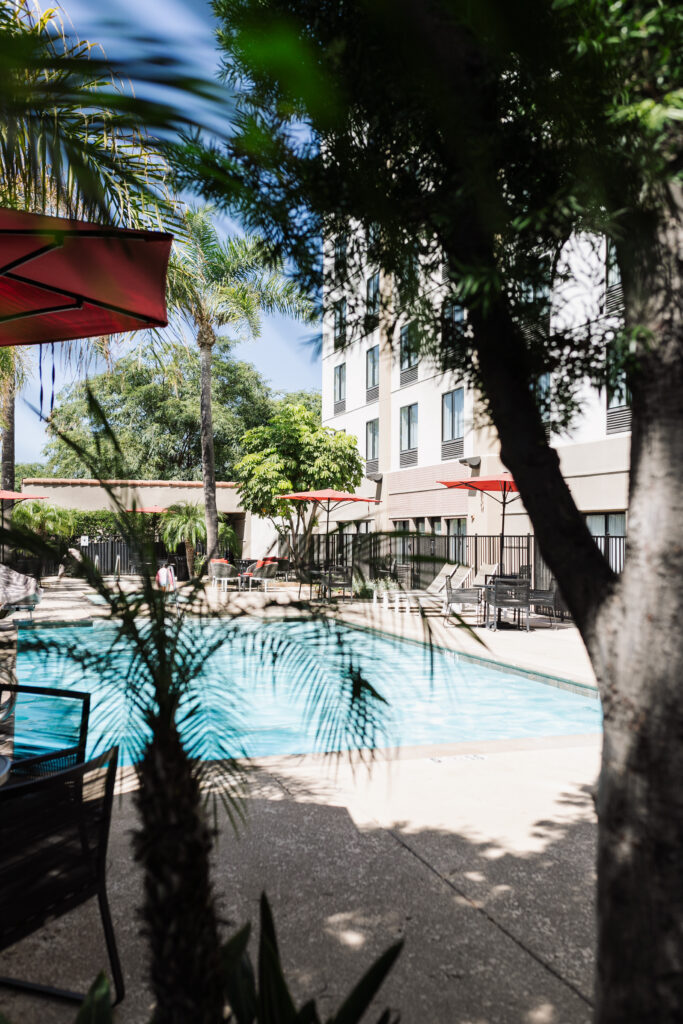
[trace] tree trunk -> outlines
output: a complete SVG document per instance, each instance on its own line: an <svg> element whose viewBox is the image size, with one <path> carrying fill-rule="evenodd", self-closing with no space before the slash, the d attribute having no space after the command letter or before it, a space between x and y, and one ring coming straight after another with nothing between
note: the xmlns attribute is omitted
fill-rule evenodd
<svg viewBox="0 0 683 1024"><path fill-rule="evenodd" d="M188 577L191 581L195 574L194 568L195 550L194 545L189 541L185 541L185 550L186 562L188 569Z"/></svg>
<svg viewBox="0 0 683 1024"><path fill-rule="evenodd" d="M212 421L211 379L212 375L211 361L212 357L213 336L207 332L200 332L199 339L201 375L201 438L205 515L207 534L207 561L216 555L218 538L218 523L216 501L216 486L214 444Z"/></svg>
<svg viewBox="0 0 683 1024"><path fill-rule="evenodd" d="M140 786L135 799L143 826L134 838L135 856L144 869L143 920L151 951L151 980L156 1004L152 1018L154 1024L214 1024L223 1019L223 992L218 927L209 871L211 836L203 815L199 786L175 726L158 716L152 724L153 734L139 769Z"/></svg>
<svg viewBox="0 0 683 1024"><path fill-rule="evenodd" d="M2 490L15 490L15 381L13 377L8 385L3 408L4 428L2 434Z"/></svg>
<svg viewBox="0 0 683 1024"><path fill-rule="evenodd" d="M667 212L650 247L651 258L629 268L629 253L620 254L628 324L643 326L650 332L640 351L634 376L628 556L618 586L598 615L597 628L589 649L601 686L605 720L603 754L599 794L598 912L599 930L595 1019L601 1024L672 1024L683 1020L683 708L681 684L683 680L683 495L679 475L683 460L683 321L680 247L683 193L673 190L660 207ZM625 238L638 237L635 224Z"/></svg>

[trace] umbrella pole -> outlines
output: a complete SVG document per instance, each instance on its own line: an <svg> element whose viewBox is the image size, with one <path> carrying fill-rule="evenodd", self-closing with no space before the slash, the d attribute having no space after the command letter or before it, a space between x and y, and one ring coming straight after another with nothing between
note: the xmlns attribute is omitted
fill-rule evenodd
<svg viewBox="0 0 683 1024"><path fill-rule="evenodd" d="M505 524L505 517L507 497L507 492L503 490L502 507L502 519L501 524L500 547L500 574L505 575L504 566L504 546Z"/></svg>
<svg viewBox="0 0 683 1024"><path fill-rule="evenodd" d="M328 595L331 600L331 570L329 558L329 530L330 508L330 502L328 499L327 506L326 535L326 564L328 575Z"/></svg>

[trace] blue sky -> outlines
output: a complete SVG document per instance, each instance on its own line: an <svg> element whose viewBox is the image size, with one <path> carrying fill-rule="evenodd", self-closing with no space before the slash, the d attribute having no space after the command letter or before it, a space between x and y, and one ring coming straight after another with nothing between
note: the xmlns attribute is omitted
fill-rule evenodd
<svg viewBox="0 0 683 1024"><path fill-rule="evenodd" d="M120 0L106 7L107 15L104 19L92 0L64 0L64 10L80 37L102 43L109 57L124 59L130 44L127 35L148 36L167 52L181 54L184 62L205 76L218 62L213 42L213 17L208 3L200 0ZM266 318L261 339L237 346L236 357L252 362L277 391L320 388L320 362L309 333L300 325L279 317ZM30 406L38 407L39 402L38 351L32 354L33 374L17 403L16 420L16 462L39 461L45 438L44 426ZM51 385L51 360L46 347L43 360L44 412L49 409ZM58 354L56 366L56 390L74 380L75 371L62 363Z"/></svg>

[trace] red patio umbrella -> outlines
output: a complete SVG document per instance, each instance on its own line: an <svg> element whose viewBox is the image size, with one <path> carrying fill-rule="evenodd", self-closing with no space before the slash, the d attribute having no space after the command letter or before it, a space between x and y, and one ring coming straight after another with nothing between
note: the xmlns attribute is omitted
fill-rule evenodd
<svg viewBox="0 0 683 1024"><path fill-rule="evenodd" d="M510 473L505 473L487 477L472 477L464 479L437 482L449 488L475 490L485 493L499 503L502 507L500 559L500 571L503 572L505 520L506 505L519 498L518 489ZM496 497L497 493L501 497Z"/></svg>
<svg viewBox="0 0 683 1024"><path fill-rule="evenodd" d="M134 331L145 327L166 326L165 280L172 239L170 234L144 230L130 230L0 208L0 346L53 342Z"/></svg>
<svg viewBox="0 0 683 1024"><path fill-rule="evenodd" d="M378 499L367 498L351 493L338 491L333 489L323 489L291 493L277 496L283 500L294 500L316 504L326 510L326 560L329 574L329 522L330 512L336 509L345 503L358 502L378 503Z"/></svg>

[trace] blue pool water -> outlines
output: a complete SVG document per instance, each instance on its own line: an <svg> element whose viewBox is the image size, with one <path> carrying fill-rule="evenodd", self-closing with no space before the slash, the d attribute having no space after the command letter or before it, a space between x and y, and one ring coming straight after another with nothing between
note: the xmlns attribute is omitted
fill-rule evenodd
<svg viewBox="0 0 683 1024"><path fill-rule="evenodd" d="M511 669L497 667L422 645L346 627L328 629L319 623L279 622L232 628L218 624L203 626L189 622L184 628L196 649L208 651L196 689L198 695L184 732L192 752L203 758L231 755L265 756L352 748L365 724L344 714L361 677L388 703L371 702L376 728L371 737L377 747L451 743L600 732L602 711L598 700L533 680ZM130 674L131 658L127 650L111 648L116 629L107 623L86 627L20 631L17 670L19 682L86 690L92 695L89 741L92 750L130 738L132 718L123 698L124 679ZM98 663L81 665L71 656L72 649L100 659ZM228 639L217 650L210 649L223 635ZM124 760L135 755L124 749Z"/></svg>

